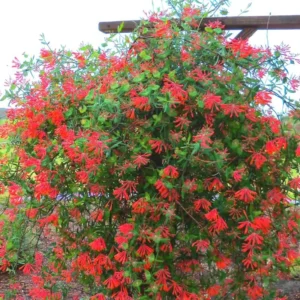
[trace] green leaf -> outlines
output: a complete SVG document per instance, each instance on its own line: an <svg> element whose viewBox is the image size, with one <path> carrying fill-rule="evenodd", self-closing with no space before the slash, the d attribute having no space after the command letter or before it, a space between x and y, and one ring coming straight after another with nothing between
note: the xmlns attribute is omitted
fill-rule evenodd
<svg viewBox="0 0 300 300"><path fill-rule="evenodd" d="M149 96L150 95L152 91L151 86L149 86L139 94L142 96Z"/></svg>
<svg viewBox="0 0 300 300"><path fill-rule="evenodd" d="M155 176L149 177L151 176L147 176L146 179L147 182L151 184L153 184L157 181L157 177Z"/></svg>
<svg viewBox="0 0 300 300"><path fill-rule="evenodd" d="M111 84L110 88L114 90L118 88L119 86L120 85L116 82L112 84Z"/></svg>
<svg viewBox="0 0 300 300"><path fill-rule="evenodd" d="M143 73L139 74L139 76L135 77L134 77L132 81L136 83L142 82L145 78L145 74Z"/></svg>
<svg viewBox="0 0 300 300"><path fill-rule="evenodd" d="M129 91L130 89L130 85L127 83L122 85L121 84L120 93L124 93Z"/></svg>
<svg viewBox="0 0 300 300"><path fill-rule="evenodd" d="M194 147L193 150L191 154L192 156L196 154L200 149L200 143L196 143L195 145L194 143Z"/></svg>
<svg viewBox="0 0 300 300"><path fill-rule="evenodd" d="M73 109L74 111L73 107L71 107L65 112L65 115L68 119L73 113Z"/></svg>
<svg viewBox="0 0 300 300"><path fill-rule="evenodd" d="M145 270L145 277L147 282L150 282L152 278L152 277L151 273L147 270Z"/></svg>
<svg viewBox="0 0 300 300"><path fill-rule="evenodd" d="M159 89L161 87L158 85L150 85L149 87L152 89L150 90L154 90L155 91Z"/></svg>
<svg viewBox="0 0 300 300"><path fill-rule="evenodd" d="M140 287L138 286L142 285L143 281L142 283L142 280L138 280L134 281L132 285L135 287Z"/></svg>
<svg viewBox="0 0 300 300"><path fill-rule="evenodd" d="M155 257L153 253L152 254L148 256L148 259L150 263L153 263L155 261Z"/></svg>
<svg viewBox="0 0 300 300"><path fill-rule="evenodd" d="M81 123L84 128L90 128L91 126L91 121L87 119L83 119L82 118Z"/></svg>
<svg viewBox="0 0 300 300"><path fill-rule="evenodd" d="M194 98L199 94L196 90L192 90L194 91L189 92L189 96L192 98Z"/></svg>
<svg viewBox="0 0 300 300"><path fill-rule="evenodd" d="M158 79L161 78L161 73L157 71L153 73L153 77Z"/></svg>
<svg viewBox="0 0 300 300"><path fill-rule="evenodd" d="M274 54L276 58L280 57L281 53L279 51L275 51Z"/></svg>
<svg viewBox="0 0 300 300"><path fill-rule="evenodd" d="M152 57L148 54L147 53L144 49L139 55L142 59L147 61L151 59Z"/></svg>
<svg viewBox="0 0 300 300"><path fill-rule="evenodd" d="M123 22L118 26L117 31L118 33L122 32L122 31L124 27L124 22Z"/></svg>
<svg viewBox="0 0 300 300"><path fill-rule="evenodd" d="M220 28L217 28L213 29L214 32L218 34L222 34L223 32L224 31Z"/></svg>
<svg viewBox="0 0 300 300"><path fill-rule="evenodd" d="M205 31L209 33L213 33L215 31L210 27L205 27Z"/></svg>
<svg viewBox="0 0 300 300"><path fill-rule="evenodd" d="M42 161L41 165L44 167L48 167L50 162L52 161L50 159L47 155Z"/></svg>
<svg viewBox="0 0 300 300"><path fill-rule="evenodd" d="M197 103L199 108L204 108L204 101L200 100L198 100Z"/></svg>
<svg viewBox="0 0 300 300"><path fill-rule="evenodd" d="M89 102L90 101L93 99L94 94L94 90L92 89L91 89L88 94L85 98L85 100Z"/></svg>
<svg viewBox="0 0 300 300"><path fill-rule="evenodd" d="M79 112L82 114L86 112L87 108L84 104L83 106L79 107Z"/></svg>

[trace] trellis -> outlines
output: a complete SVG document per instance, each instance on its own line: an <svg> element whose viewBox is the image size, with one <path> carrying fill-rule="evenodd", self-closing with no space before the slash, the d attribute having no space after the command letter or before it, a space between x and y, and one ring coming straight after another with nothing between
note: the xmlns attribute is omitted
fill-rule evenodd
<svg viewBox="0 0 300 300"><path fill-rule="evenodd" d="M287 30L300 29L300 15L279 15L275 16L269 15L271 16L243 16L223 17L219 17L203 18L199 26L199 30L204 30L205 26L210 22L219 21L225 26L225 30L242 30L236 37L237 38L246 39L250 37L258 30ZM126 21L117 21L99 22L99 30L104 33L117 33L119 27L123 22L121 33L126 33L131 32L140 24L140 20L128 20ZM178 19L175 20L179 23Z"/></svg>

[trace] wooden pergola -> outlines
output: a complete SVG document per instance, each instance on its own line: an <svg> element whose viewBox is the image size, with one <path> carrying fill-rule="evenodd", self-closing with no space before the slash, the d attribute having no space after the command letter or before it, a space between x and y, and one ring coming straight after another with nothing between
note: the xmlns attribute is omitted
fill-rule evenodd
<svg viewBox="0 0 300 300"><path fill-rule="evenodd" d="M205 28L205 24L215 21L220 21L225 26L225 30L242 30L236 37L237 38L246 39L250 37L258 30L287 30L300 29L300 15L279 15L275 16L269 15L271 16L249 16L218 17L204 18L199 26L199 30L203 30ZM118 27L123 23L123 28L121 33L127 33L131 32L140 24L140 20L131 20L127 21L119 21L103 22L99 22L99 30L104 33L118 33ZM175 20L178 22L180 20Z"/></svg>

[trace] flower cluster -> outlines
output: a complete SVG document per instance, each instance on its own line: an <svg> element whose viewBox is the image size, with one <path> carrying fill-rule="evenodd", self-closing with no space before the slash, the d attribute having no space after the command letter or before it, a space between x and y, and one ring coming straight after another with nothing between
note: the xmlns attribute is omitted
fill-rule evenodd
<svg viewBox="0 0 300 300"><path fill-rule="evenodd" d="M121 51L115 54L104 48L94 49L90 46L84 46L76 52L42 49L39 59L16 64L24 80L13 81L4 96L15 104L8 114L8 121L0 127L0 138L6 138L11 147L2 153L0 172L2 196L8 199L1 222L0 253L0 269L18 268L32 280L31 296L35 299L63 299L74 282L88 288L91 299L200 299L223 299L229 295L236 299L276 298L276 292L268 289L267 283L284 277L293 261L297 256L300 214L293 204L299 195L300 181L296 174L300 159L300 136L295 128L299 127L300 106L289 97L285 87L283 95L277 94L290 113L282 118L272 113L272 91L293 84L294 77L280 76L294 57L286 51L253 48L246 40L227 39L220 23L209 23L203 32L196 30L205 13L198 8L186 6L180 24L164 12L151 15L134 33L118 46ZM264 75L272 79L270 85L265 85ZM31 72L35 73L33 80L26 77Z"/></svg>

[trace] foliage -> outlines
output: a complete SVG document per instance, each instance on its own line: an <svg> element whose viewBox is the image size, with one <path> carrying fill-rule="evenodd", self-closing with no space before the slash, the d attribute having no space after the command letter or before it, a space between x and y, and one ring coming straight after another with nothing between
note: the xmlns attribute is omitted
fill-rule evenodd
<svg viewBox="0 0 300 300"><path fill-rule="evenodd" d="M208 15L205 8L177 5L174 0L172 7L181 13L180 22L174 21L172 13L160 12L149 15L133 34L118 42L113 36L97 50L86 44L76 52L45 48L38 59L27 59L23 62L14 61L19 73L4 95L16 106L8 112L8 123L1 125L0 137L10 139L11 151L1 159L1 192L7 195L8 204L4 211L6 218L1 224L2 233L0 251L2 271L20 268L31 277L34 285L29 294L35 299L59 299L67 296L69 285L74 281L88 288L93 299L212 299L261 299L274 299L275 292L268 289L269 283L288 275L291 263L297 258L299 214L291 200L299 198L300 178L290 176L290 170L299 170L300 151L299 136L272 106L272 97L280 98L292 121L300 118L300 106L288 96L299 87L299 80L289 75L286 68L290 63L300 63L285 45L273 49L253 48L246 40L229 39L220 22L209 23L203 32L197 31L202 18ZM35 252L31 255L26 252L21 233L29 230L35 235L31 247ZM52 244L45 249L38 241L42 237ZM109 43L114 43L113 50L109 50Z"/></svg>
<svg viewBox="0 0 300 300"><path fill-rule="evenodd" d="M299 258L295 260L291 268L291 272L292 276L299 279L300 275L300 260Z"/></svg>

